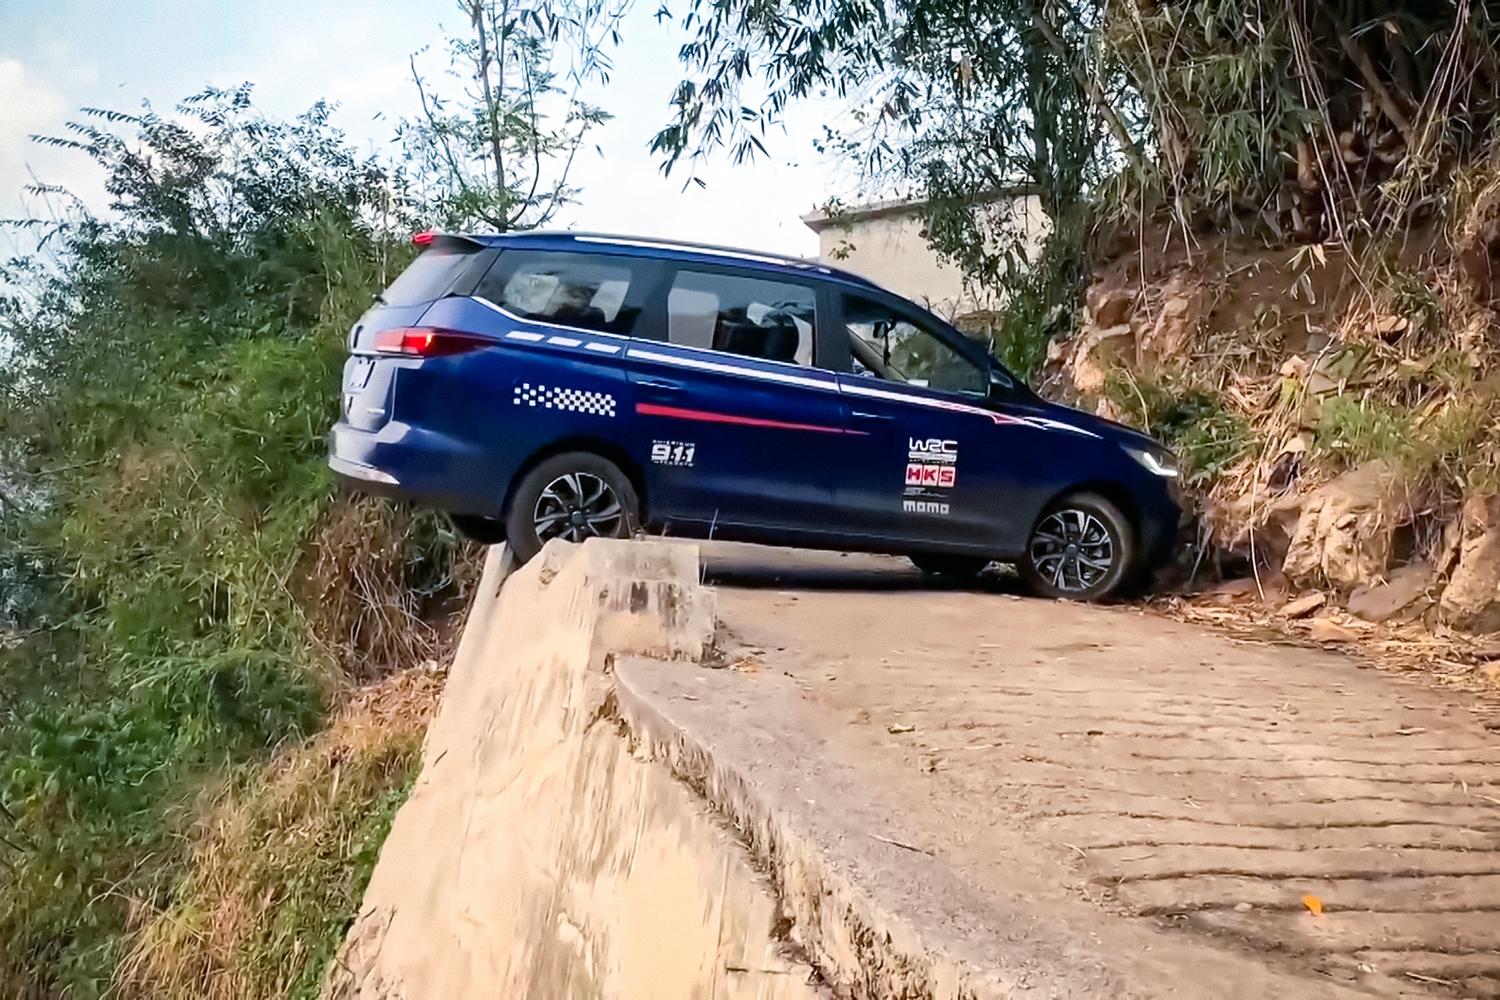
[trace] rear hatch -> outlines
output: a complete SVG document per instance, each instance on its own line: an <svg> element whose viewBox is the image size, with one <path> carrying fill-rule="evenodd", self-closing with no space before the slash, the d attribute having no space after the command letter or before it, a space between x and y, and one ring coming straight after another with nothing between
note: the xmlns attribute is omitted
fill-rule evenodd
<svg viewBox="0 0 1500 1000"><path fill-rule="evenodd" d="M343 418L353 427L372 431L382 426L390 415L395 369L412 363L410 359L377 352L375 345L381 332L416 327L434 302L451 295L470 295L500 251L462 236L419 234L413 241L424 248L409 266L384 290L351 330L348 343L350 356L345 366L342 390Z"/></svg>
<svg viewBox="0 0 1500 1000"><path fill-rule="evenodd" d="M416 326L431 303L448 295L466 295L471 293L498 253L471 239L457 236L421 234L414 240L425 247L406 269L377 297L375 303L360 319L351 332L349 346L352 353L373 353L375 336L384 329Z"/></svg>

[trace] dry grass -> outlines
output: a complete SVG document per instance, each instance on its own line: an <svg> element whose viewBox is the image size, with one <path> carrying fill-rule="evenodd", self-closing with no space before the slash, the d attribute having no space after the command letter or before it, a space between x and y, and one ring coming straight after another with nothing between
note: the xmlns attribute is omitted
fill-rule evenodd
<svg viewBox="0 0 1500 1000"><path fill-rule="evenodd" d="M441 642L438 631L422 619L418 596L407 584L407 534L413 522L384 504L341 498L324 515L298 573L310 638L314 646L339 665L343 674L355 680L369 680L398 664L417 664L436 658Z"/></svg>
<svg viewBox="0 0 1500 1000"><path fill-rule="evenodd" d="M1441 684L1494 698L1500 696L1490 668L1500 657L1500 637L1471 635L1425 619L1369 623L1335 607L1326 607L1313 617L1290 619L1278 612L1288 595L1280 591L1268 591L1263 601L1255 591L1228 586L1220 590L1189 597L1175 596L1151 601L1151 610L1175 620L1214 629L1238 641L1336 650L1359 658L1380 669L1403 673L1416 673Z"/></svg>
<svg viewBox="0 0 1500 1000"><path fill-rule="evenodd" d="M315 995L322 972L358 903L381 840L417 768L423 734L440 696L443 675L431 669L409 669L353 691L326 730L304 743L281 751L269 764L217 791L192 835L190 872L164 910L138 903L127 956L117 975L120 996L209 1000Z"/></svg>

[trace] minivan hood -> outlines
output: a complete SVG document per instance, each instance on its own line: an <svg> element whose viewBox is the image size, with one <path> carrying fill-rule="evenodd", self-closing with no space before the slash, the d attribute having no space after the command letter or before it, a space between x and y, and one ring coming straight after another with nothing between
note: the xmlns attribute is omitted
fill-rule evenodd
<svg viewBox="0 0 1500 1000"><path fill-rule="evenodd" d="M1106 419L1085 411L1054 403L1039 400L1019 407L1038 416L1058 421L1094 434L1103 439L1122 446L1162 448L1166 447L1146 433L1118 422Z"/></svg>

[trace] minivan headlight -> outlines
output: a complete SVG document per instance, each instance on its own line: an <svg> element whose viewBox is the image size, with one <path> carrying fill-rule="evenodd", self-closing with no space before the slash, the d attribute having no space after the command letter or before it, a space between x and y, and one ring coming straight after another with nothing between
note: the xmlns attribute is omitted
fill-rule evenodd
<svg viewBox="0 0 1500 1000"><path fill-rule="evenodd" d="M1180 475L1176 457L1165 448L1139 448L1125 447L1125 451L1152 474L1166 478L1176 479Z"/></svg>

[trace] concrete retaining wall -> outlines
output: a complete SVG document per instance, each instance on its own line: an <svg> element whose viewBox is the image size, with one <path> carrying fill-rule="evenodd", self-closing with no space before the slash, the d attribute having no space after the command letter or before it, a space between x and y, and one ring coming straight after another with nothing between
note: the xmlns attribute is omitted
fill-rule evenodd
<svg viewBox="0 0 1500 1000"><path fill-rule="evenodd" d="M814 975L786 943L776 900L739 843L664 765L632 756L620 731L609 667L617 655L696 662L713 636L712 592L697 586L697 550L689 546L592 542L578 548L556 543L506 582L501 553L493 553L424 750L424 768L411 797L399 812L367 891L364 905L324 989L330 998L717 998L791 1000L822 996Z"/></svg>

